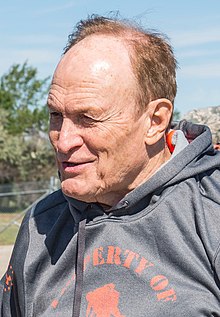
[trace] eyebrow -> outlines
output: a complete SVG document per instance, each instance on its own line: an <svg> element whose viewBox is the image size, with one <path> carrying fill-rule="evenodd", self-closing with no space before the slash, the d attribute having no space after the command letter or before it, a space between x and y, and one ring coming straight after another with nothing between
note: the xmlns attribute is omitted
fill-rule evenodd
<svg viewBox="0 0 220 317"><path fill-rule="evenodd" d="M61 103L55 96L51 96L49 93L47 100L47 107L50 109L57 109L55 110L59 109L59 104L61 104Z"/></svg>
<svg viewBox="0 0 220 317"><path fill-rule="evenodd" d="M93 103L85 104L84 105L83 100L79 99L83 102L78 103L72 105L72 103L71 102L68 104L63 108L64 105L63 105L58 98L54 95L49 93L48 96L47 102L47 106L49 109L50 110L54 110L58 112L69 113L69 114L78 113L89 113L92 115L100 116L101 115L103 111L102 109L98 107L98 109ZM61 104L61 108L60 110L60 106ZM87 98L86 98L84 99L89 99Z"/></svg>

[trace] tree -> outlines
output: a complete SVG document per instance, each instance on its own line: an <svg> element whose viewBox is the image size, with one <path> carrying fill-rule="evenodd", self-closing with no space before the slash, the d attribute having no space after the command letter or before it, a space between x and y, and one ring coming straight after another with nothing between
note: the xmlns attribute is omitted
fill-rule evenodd
<svg viewBox="0 0 220 317"><path fill-rule="evenodd" d="M181 113L180 115L180 113L176 108L173 113L173 121L177 121L180 120Z"/></svg>
<svg viewBox="0 0 220 317"><path fill-rule="evenodd" d="M8 133L14 135L21 134L25 132L27 133L34 129L42 131L46 131L48 127L48 116L45 105L44 106L46 96L48 91L48 85L49 77L42 80L37 78L37 69L30 66L29 67L26 61L23 65L16 64L11 66L8 72L1 77L0 82L0 108L7 111L7 121L4 126Z"/></svg>
<svg viewBox="0 0 220 317"><path fill-rule="evenodd" d="M48 90L48 78L40 81L37 77L37 69L30 66L29 67L26 62L22 65L13 65L10 69L8 73L3 75L0 80L0 171L0 183L13 183L13 182L42 180L49 179L50 176L55 175L56 171L54 160L54 154L46 133L48 126L48 116L47 109L45 105L45 100Z"/></svg>

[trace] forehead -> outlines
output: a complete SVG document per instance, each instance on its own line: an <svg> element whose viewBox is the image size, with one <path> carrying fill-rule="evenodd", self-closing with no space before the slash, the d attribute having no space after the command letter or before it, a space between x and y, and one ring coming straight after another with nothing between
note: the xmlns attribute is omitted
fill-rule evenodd
<svg viewBox="0 0 220 317"><path fill-rule="evenodd" d="M110 36L98 35L93 35L86 38L75 45L63 56L56 69L54 76L57 80L59 78L67 83L71 81L81 82L101 80L103 85L109 85L116 82L126 85L131 84L130 81L134 84L134 75L132 69L129 53L127 48L121 39Z"/></svg>

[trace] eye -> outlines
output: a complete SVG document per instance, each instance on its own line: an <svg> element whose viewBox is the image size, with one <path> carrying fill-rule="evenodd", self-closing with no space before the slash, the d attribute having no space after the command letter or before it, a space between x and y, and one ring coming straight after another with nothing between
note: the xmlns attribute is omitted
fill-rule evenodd
<svg viewBox="0 0 220 317"><path fill-rule="evenodd" d="M62 113L60 112L54 111L50 111L49 113L51 120L53 118L57 118L62 117Z"/></svg>
<svg viewBox="0 0 220 317"><path fill-rule="evenodd" d="M54 130L52 129L58 130L60 129L63 121L63 116L61 112L55 111L50 111L49 116L50 114L50 120L49 118L50 125L50 129Z"/></svg>
<svg viewBox="0 0 220 317"><path fill-rule="evenodd" d="M80 114L78 120L80 124L82 124L86 126L90 126L94 124L94 123L98 121L93 118L89 116L84 114Z"/></svg>

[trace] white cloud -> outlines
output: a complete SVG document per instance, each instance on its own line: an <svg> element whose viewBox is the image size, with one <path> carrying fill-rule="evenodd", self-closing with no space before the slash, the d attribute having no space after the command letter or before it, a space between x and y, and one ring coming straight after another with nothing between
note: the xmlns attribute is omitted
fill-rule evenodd
<svg viewBox="0 0 220 317"><path fill-rule="evenodd" d="M171 39L174 46L175 47L184 47L205 44L216 42L220 42L220 29L219 27L217 28L212 28L203 30L195 31L187 31L183 32L173 33Z"/></svg>
<svg viewBox="0 0 220 317"><path fill-rule="evenodd" d="M31 46L30 45L38 46L41 45L45 47L47 47L51 45L56 45L60 43L65 42L66 39L61 36L44 34L40 33L39 34L35 34L33 35L29 34L15 35L10 36L10 42L15 46L19 45L19 46L27 45ZM5 37L1 37L2 42L3 41L7 41Z"/></svg>
<svg viewBox="0 0 220 317"><path fill-rule="evenodd" d="M23 61L27 59L30 60L35 63L41 63L50 62L59 58L58 54L52 49L51 50L45 49L25 49L17 50L19 49L15 50L14 50L7 53L6 58L4 61L11 60L19 60L23 60ZM2 55L4 55L4 52L1 52Z"/></svg>
<svg viewBox="0 0 220 317"><path fill-rule="evenodd" d="M215 55L216 56L220 56L220 48L215 49L211 49L205 48L207 49L196 48L198 49L194 49L178 50L176 53L177 58L200 57L210 57Z"/></svg>
<svg viewBox="0 0 220 317"><path fill-rule="evenodd" d="M193 65L183 66L182 68L178 70L179 75L180 75L184 77L197 78L209 78L213 79L216 78L220 78L220 63L208 63L210 64L205 63L207 64Z"/></svg>
<svg viewBox="0 0 220 317"><path fill-rule="evenodd" d="M51 76L60 58L59 54L54 50L53 49L49 50L45 49L26 49L28 50L22 49L24 50L11 50L8 52L1 51L1 55L4 56L4 59L0 57L0 64L1 74L6 73L13 64L23 64L27 60L28 64L32 66L37 68L40 75L40 76L44 77Z"/></svg>

